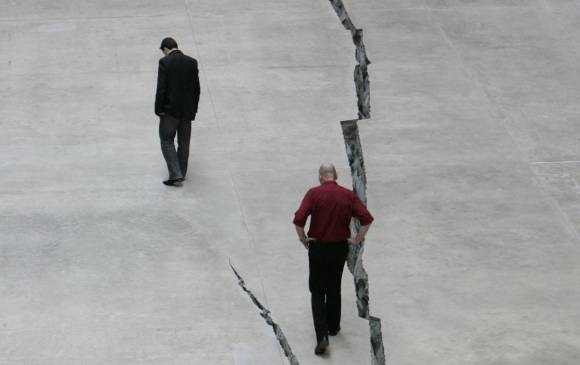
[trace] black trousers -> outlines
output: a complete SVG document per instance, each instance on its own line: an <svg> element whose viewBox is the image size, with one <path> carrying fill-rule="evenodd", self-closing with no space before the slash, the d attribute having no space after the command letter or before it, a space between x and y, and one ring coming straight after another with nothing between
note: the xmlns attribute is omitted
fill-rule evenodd
<svg viewBox="0 0 580 365"><path fill-rule="evenodd" d="M161 144L161 148L163 155L168 167L169 175L169 179L177 179L184 178L187 172L188 162L191 131L191 120L179 120L169 115L165 115L160 118L159 133ZM177 133L177 140L178 148L176 151L174 140Z"/></svg>
<svg viewBox="0 0 580 365"><path fill-rule="evenodd" d="M344 266L348 252L348 245L346 241L329 243L315 241L310 244L309 251L309 287L311 294L311 302L313 318L316 335L318 341L327 336L329 331L334 331L338 330L340 326L341 308L341 282Z"/></svg>

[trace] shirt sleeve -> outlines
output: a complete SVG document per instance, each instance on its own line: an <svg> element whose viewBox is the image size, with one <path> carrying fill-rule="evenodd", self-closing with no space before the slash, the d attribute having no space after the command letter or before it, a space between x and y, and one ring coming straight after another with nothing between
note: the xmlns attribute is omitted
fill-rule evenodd
<svg viewBox="0 0 580 365"><path fill-rule="evenodd" d="M293 223L300 227L305 227L306 221L312 210L312 199L311 194L309 190L302 201L300 206L296 212L294 218Z"/></svg>
<svg viewBox="0 0 580 365"><path fill-rule="evenodd" d="M164 104L166 96L166 83L167 81L165 65L163 64L162 60L159 61L158 76L156 93L155 104L155 114L159 116L164 112Z"/></svg>
<svg viewBox="0 0 580 365"><path fill-rule="evenodd" d="M354 196L352 212L352 215L357 218L362 226L366 226L373 222L374 218L368 210L363 204L357 196L353 193Z"/></svg>
<svg viewBox="0 0 580 365"><path fill-rule="evenodd" d="M194 109L197 114L197 112L200 96L200 89L199 72L198 67L196 62L195 67L193 84L194 82L194 101L193 99L194 105Z"/></svg>

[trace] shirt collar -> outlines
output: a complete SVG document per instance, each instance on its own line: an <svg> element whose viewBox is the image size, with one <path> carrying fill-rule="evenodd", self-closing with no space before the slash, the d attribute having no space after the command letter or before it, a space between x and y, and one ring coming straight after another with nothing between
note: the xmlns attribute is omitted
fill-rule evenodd
<svg viewBox="0 0 580 365"><path fill-rule="evenodd" d="M328 184L333 184L337 185L337 182L335 181L325 181L321 184L323 185Z"/></svg>

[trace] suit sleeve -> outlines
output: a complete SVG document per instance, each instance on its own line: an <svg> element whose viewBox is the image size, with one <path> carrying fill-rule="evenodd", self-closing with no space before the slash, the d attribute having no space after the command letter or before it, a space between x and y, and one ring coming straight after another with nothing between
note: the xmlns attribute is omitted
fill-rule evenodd
<svg viewBox="0 0 580 365"><path fill-rule="evenodd" d="M164 112L164 102L166 97L167 85L167 76L165 66L160 59L159 63L158 76L156 93L155 104L155 114L159 116Z"/></svg>
<svg viewBox="0 0 580 365"><path fill-rule="evenodd" d="M194 76L194 81L193 79L194 85L194 108L196 114L197 112L200 96L200 88L199 73L197 61L195 65Z"/></svg>
<svg viewBox="0 0 580 365"><path fill-rule="evenodd" d="M365 226L373 222L374 218L357 196L353 192L353 201L352 216L356 217L359 221L362 226Z"/></svg>
<svg viewBox="0 0 580 365"><path fill-rule="evenodd" d="M308 217L311 213L312 209L312 200L310 190L303 199L299 208L295 213L293 222L296 226L303 227L305 226Z"/></svg>

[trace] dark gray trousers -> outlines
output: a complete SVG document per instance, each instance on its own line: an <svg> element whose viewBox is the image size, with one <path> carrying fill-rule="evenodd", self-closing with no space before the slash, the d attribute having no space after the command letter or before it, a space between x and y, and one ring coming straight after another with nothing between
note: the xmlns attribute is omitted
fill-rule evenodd
<svg viewBox="0 0 580 365"><path fill-rule="evenodd" d="M348 253L348 245L346 241L328 243L324 243L319 241L315 241L310 243L309 252L309 288L311 292L311 303L313 318L317 341L321 341L330 331L334 332L340 328L341 310L341 282L343 270Z"/></svg>
<svg viewBox="0 0 580 365"><path fill-rule="evenodd" d="M187 172L189 152L189 148L191 133L191 120L179 120L167 114L160 117L159 132L162 152L168 168L169 174L169 179L178 179L185 178ZM176 150L174 141L177 133L177 142L178 146Z"/></svg>

